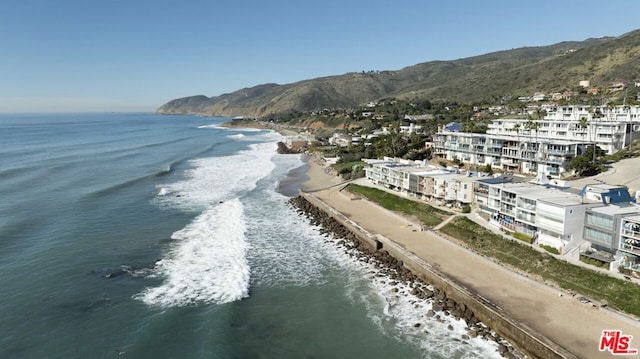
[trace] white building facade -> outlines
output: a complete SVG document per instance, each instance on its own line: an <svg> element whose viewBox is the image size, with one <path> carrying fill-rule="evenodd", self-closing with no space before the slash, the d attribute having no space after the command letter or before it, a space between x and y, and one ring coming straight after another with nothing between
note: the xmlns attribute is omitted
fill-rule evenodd
<svg viewBox="0 0 640 359"><path fill-rule="evenodd" d="M524 173L544 173L556 176L566 172L566 167L573 158L582 154L588 146L594 143L609 154L613 154L628 145L635 139L640 138L640 107L636 106L601 107L575 106L556 107L545 106L546 116L539 120L515 119L498 119L489 124L486 134L480 134L442 130L434 135L434 154L437 158L449 160L457 159L468 164L482 166L489 165L503 170Z"/></svg>

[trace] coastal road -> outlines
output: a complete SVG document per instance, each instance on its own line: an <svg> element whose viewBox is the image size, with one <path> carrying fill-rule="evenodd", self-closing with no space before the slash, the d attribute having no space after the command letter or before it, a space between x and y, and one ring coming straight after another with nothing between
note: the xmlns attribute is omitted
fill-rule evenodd
<svg viewBox="0 0 640 359"><path fill-rule="evenodd" d="M597 308L588 303L582 303L576 298L509 270L450 241L433 231L419 232L407 219L390 212L367 200L354 200L340 192L337 187L313 193L319 198L352 220L371 233L378 233L394 241L463 285L491 301L503 309L507 315L535 330L581 358L612 358L609 352L599 352L598 347L603 329L616 329L633 336L632 347L640 349L640 322L605 309Z"/></svg>

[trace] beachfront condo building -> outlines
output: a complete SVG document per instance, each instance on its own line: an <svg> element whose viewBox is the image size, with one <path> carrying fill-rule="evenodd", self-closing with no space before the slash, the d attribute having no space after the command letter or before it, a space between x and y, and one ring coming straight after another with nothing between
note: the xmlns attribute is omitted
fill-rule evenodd
<svg viewBox="0 0 640 359"><path fill-rule="evenodd" d="M508 231L522 233L531 237L538 243L550 246L562 250L566 247L580 243L582 239L582 231L585 213L588 208L603 205L599 202L587 200L577 194L549 186L545 186L528 183L514 183L507 178L482 178L475 181L475 202L480 213L484 213L489 222Z"/></svg>
<svg viewBox="0 0 640 359"><path fill-rule="evenodd" d="M539 119L508 118L493 120L484 134L461 132L450 126L443 128L433 136L435 158L452 161L456 159L472 166L488 166L506 171L528 174L542 173L557 176L567 172L567 166L573 158L584 153L587 146L595 144L609 154L615 153L631 143L635 139L640 138L640 107L636 106L598 107L580 106L543 106L546 115Z"/></svg>
<svg viewBox="0 0 640 359"><path fill-rule="evenodd" d="M364 160L370 164L365 169L366 178L371 183L429 203L456 208L470 207L478 215L497 228L528 235L534 243L554 247L567 258L596 260L613 271L620 266L640 272L640 209L626 187L599 183L587 185L580 192L569 189L561 180L546 181L546 176L540 175L528 182L521 176L489 176L476 173L458 173L457 169L429 165L424 162L386 158L382 160Z"/></svg>
<svg viewBox="0 0 640 359"><path fill-rule="evenodd" d="M417 162L387 158L383 160L364 160L370 165L365 168L365 176L371 183L400 192L409 197L413 197L440 205L451 207L455 206L459 208L470 205L473 200L473 185L474 177L464 174L458 174L456 169L451 168L447 169L439 166L433 166L421 161Z"/></svg>
<svg viewBox="0 0 640 359"><path fill-rule="evenodd" d="M619 260L616 264L630 270L640 273L640 214L638 215L623 217L620 229L619 248L620 253Z"/></svg>

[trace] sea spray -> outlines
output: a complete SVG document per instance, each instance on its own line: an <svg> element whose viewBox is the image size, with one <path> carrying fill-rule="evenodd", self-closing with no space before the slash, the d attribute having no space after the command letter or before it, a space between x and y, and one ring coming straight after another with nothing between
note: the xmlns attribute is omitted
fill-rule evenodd
<svg viewBox="0 0 640 359"><path fill-rule="evenodd" d="M156 264L157 275L164 277L164 283L157 287L147 289L135 297L150 305L165 307L194 305L212 303L225 303L241 299L249 295L249 284L250 270L246 256L248 246L245 237L245 221L242 204L237 198L214 207L200 215L191 223L181 230L176 232L171 236L175 243L166 257Z"/></svg>
<svg viewBox="0 0 640 359"><path fill-rule="evenodd" d="M313 225L343 248L349 255L371 267L370 279L385 304L383 314L394 317L400 330L404 332L413 343L419 346L423 346L425 350L434 351L434 343L438 353L447 357L504 357L511 358L524 357L514 347L477 319L473 313L466 306L456 303L447 297L445 293L424 282L405 267L401 261L392 256L385 250L376 250L369 245L359 240L352 232L302 197L298 196L289 200L290 204L297 209L298 213L307 217ZM425 341L420 339L425 335L431 336L428 344L424 346ZM446 324L446 330L442 330L443 326L435 323ZM380 318L373 319L379 322Z"/></svg>
<svg viewBox="0 0 640 359"><path fill-rule="evenodd" d="M275 145L274 140L264 136L265 142L250 145L248 149L229 156L198 158L188 162L192 168L184 172L185 179L174 183L158 185L158 193L165 194L155 199L163 206L178 207L188 210L202 211L207 209L211 206L230 199L239 197L256 187L257 182L269 174L275 167L272 158L275 154ZM169 192L172 196L166 196Z"/></svg>

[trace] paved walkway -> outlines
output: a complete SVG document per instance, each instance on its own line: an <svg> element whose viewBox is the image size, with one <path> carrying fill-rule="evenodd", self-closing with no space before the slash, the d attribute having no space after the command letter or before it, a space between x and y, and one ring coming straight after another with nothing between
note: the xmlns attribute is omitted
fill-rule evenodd
<svg viewBox="0 0 640 359"><path fill-rule="evenodd" d="M606 269L593 266L576 259L561 255L556 255L548 252L537 245L533 244L529 244L522 242L522 244L527 245L535 250L542 252L545 252L557 258L568 262L574 265L578 266L615 278L623 280L629 280L633 283L640 285L640 279L626 276L620 273L610 271ZM451 211L451 208L440 206L430 202L423 201L414 197L408 196L396 191L379 186L373 184L364 178L360 178L351 182L351 183L374 188L385 191L406 199L421 203L425 203L431 206L442 209L442 210ZM481 217L478 213L474 212L472 213L460 214L465 216L471 220L496 234L501 236L507 240L518 240L505 234L497 227ZM443 222L433 229L437 230L444 226L446 223ZM597 181L590 180L588 183L596 183ZM446 220L448 223L452 218ZM638 166L640 169L640 162Z"/></svg>
<svg viewBox="0 0 640 359"><path fill-rule="evenodd" d="M634 196L636 191L640 190L640 157L625 159L611 164L609 169L607 171L594 176L584 178L572 181L569 181L570 187L578 189L582 189L584 185L596 183L605 183L613 185L622 185L628 187L632 196Z"/></svg>
<svg viewBox="0 0 640 359"><path fill-rule="evenodd" d="M596 308L589 304L583 304L572 296L511 271L448 240L433 231L420 232L410 225L407 219L383 209L374 203L364 200L354 200L340 193L338 187L313 193L318 197L372 233L378 233L392 240L429 263L466 287L474 290L500 307L512 318L527 325L582 358L612 358L610 354L598 351L599 340L603 329L617 329L634 336L633 347L640 347L640 322L628 318L606 309Z"/></svg>

